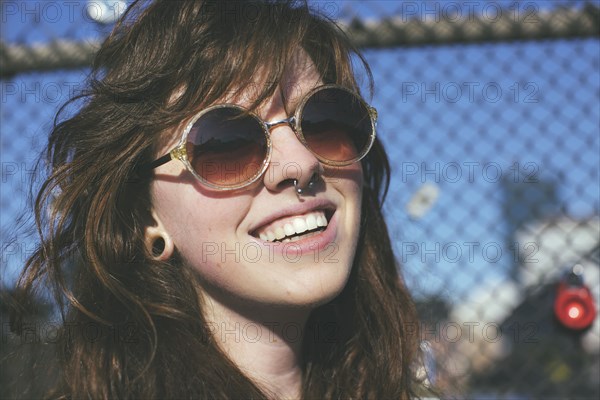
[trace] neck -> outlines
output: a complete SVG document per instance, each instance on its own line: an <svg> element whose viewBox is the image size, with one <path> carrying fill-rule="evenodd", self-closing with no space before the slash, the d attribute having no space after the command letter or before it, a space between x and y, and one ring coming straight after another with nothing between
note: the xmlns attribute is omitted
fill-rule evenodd
<svg viewBox="0 0 600 400"><path fill-rule="evenodd" d="M304 327L311 310L301 308L293 309L275 306L248 305L233 308L222 304L212 297L204 295L204 303L207 321L216 341L243 373L262 389L282 399L297 399L301 397L302 377L302 364L301 351Z"/></svg>

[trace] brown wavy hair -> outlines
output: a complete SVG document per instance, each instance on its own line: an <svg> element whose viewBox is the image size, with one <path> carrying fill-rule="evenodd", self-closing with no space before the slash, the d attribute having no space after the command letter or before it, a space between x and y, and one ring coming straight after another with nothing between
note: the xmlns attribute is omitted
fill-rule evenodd
<svg viewBox="0 0 600 400"><path fill-rule="evenodd" d="M86 91L72 99L57 115L45 158L48 176L35 201L35 218L41 240L38 249L27 262L18 284L29 297L42 287L50 287L63 317L60 352L61 378L50 397L81 398L270 398L219 349L203 316L194 272L176 258L163 263L154 259L144 243L144 228L152 223L149 189L151 178L139 178L136 168L152 160L169 132L203 108L217 101L231 90L247 90L258 70L267 75L266 83L256 95L254 107L273 95L292 56L302 48L310 57L325 83L336 83L358 90L354 67L361 67L372 88L372 77L367 64L333 20L315 14L307 5L289 2L159 1L133 3L96 54ZM362 223L354 265L347 286L337 298L313 311L306 326L303 347L303 399L407 399L414 394L413 366L417 358L416 316L411 298L399 275L381 207L389 182L390 166L379 140L363 162L364 180Z"/></svg>

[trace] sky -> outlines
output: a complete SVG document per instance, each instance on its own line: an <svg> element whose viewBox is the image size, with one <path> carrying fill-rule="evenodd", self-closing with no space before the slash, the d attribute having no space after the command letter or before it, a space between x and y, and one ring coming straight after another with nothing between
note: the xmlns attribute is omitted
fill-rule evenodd
<svg viewBox="0 0 600 400"><path fill-rule="evenodd" d="M374 73L376 90L371 102L379 111L378 135L384 143L392 161L393 173L390 190L384 210L397 255L409 286L417 296L441 294L449 298L464 298L479 281L507 281L517 253L527 251L527 243L518 243L517 250L505 248L511 233L503 212L506 201L503 180L519 183L525 188L523 202L513 206L537 209L535 192L543 189L539 182L551 182L556 190L557 206L539 216L545 218L560 215L583 220L600 215L598 190L600 98L599 45L597 38L547 41L409 48L365 49L364 53ZM16 216L27 204L27 182L35 159L42 148L56 111L74 90L80 88L87 70L21 74L1 81L0 153L2 169L0 200L2 243L3 285L9 285L14 281L18 268L34 246L28 238L18 238L16 246L5 247L13 235ZM103 2L18 2L4 1L2 5L2 42L24 44L47 43L52 39L91 40L105 36L110 27L94 22L87 13L88 9L96 10ZM466 14L470 3L475 13L491 13L499 6L520 18L555 7L558 2L541 1L523 2L506 1L482 2L337 1L315 3L323 13L348 21L354 14L369 20L402 13L432 19L431 10L451 13L450 3ZM422 216L409 215L407 204L418 194L435 194L430 207ZM568 3L579 8L583 2Z"/></svg>

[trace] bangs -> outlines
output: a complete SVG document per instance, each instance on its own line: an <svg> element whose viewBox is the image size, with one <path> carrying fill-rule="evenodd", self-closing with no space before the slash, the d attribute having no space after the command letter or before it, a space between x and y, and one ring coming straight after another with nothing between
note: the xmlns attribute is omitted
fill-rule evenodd
<svg viewBox="0 0 600 400"><path fill-rule="evenodd" d="M253 109L273 95L286 70L300 50L305 50L324 83L333 83L357 90L350 55L356 56L372 87L372 78L368 66L341 29L326 16L313 12L306 3L291 1L266 2L254 1L170 1L138 2L131 6L98 54L94 64L94 88L97 95L108 97L122 106L121 110L148 132L157 133L174 127L200 110L223 99L244 92L251 92L253 97L249 108Z"/></svg>
<svg viewBox="0 0 600 400"><path fill-rule="evenodd" d="M204 29L196 31L191 29L192 35L183 53L189 55L179 68L179 82L184 82L184 87L173 106L177 111L184 112L189 116L215 103L228 99L244 97L248 109L254 110L275 93L287 70L299 62L301 53L307 54L323 84L336 83L358 91L351 61L351 54L357 54L369 78L370 87L372 81L368 67L352 46L343 32L325 17L313 14L306 4L298 5L294 2L276 3L252 2L220 2L203 4L196 15L201 20Z"/></svg>

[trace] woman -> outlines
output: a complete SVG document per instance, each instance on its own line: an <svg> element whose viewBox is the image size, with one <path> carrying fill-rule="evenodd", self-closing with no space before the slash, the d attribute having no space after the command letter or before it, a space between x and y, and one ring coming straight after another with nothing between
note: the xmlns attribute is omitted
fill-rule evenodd
<svg viewBox="0 0 600 400"><path fill-rule="evenodd" d="M28 262L19 284L30 293L44 281L53 289L64 316L61 381L54 395L72 398L410 398L414 391L412 367L417 360L416 318L408 292L400 280L380 207L390 178L387 157L375 135L376 112L358 95L352 60L359 62L371 82L369 68L334 24L310 13L306 6L280 3L158 1L132 5L103 45L94 61L89 90L71 103L77 111L57 122L50 136L48 151L49 176L36 201L36 219L42 238L40 247Z"/></svg>

